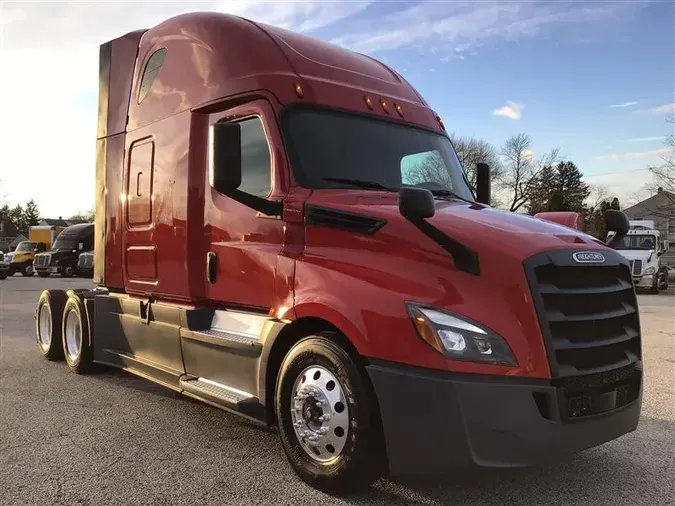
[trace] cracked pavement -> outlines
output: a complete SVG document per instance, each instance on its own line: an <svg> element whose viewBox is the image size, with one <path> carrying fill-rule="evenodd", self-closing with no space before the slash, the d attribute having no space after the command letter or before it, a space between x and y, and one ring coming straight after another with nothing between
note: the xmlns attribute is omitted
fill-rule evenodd
<svg viewBox="0 0 675 506"><path fill-rule="evenodd" d="M518 505L671 505L675 494L675 292L639 296L646 372L643 417L637 432L553 465L528 470L490 471L456 475L439 482L401 484L382 479L367 496L334 498L311 489L298 480L287 463L275 432L264 430L224 412L193 401L143 379L115 370L84 376L72 375L62 362L52 363L41 358L34 340L34 310L41 288L86 286L88 281L14 277L0 282L0 506L97 505L257 505L261 504L326 505ZM443 437L443 427L430 428L431 437Z"/></svg>

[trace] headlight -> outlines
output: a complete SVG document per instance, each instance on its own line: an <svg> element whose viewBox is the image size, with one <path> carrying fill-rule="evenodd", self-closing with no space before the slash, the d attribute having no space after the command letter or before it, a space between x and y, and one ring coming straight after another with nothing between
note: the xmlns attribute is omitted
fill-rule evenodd
<svg viewBox="0 0 675 506"><path fill-rule="evenodd" d="M650 266L646 268L644 272L644 275L651 275L655 274L656 270L654 266Z"/></svg>
<svg viewBox="0 0 675 506"><path fill-rule="evenodd" d="M506 365L517 365L517 362L510 348L504 339L478 324L458 315L453 314L445 310L411 304L407 304L408 313L419 336L428 344L446 357L459 360Z"/></svg>

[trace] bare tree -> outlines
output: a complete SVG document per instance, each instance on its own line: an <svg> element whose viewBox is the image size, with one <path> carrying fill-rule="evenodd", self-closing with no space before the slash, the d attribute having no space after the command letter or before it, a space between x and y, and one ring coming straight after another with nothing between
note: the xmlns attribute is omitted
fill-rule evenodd
<svg viewBox="0 0 675 506"><path fill-rule="evenodd" d="M664 141L665 148L665 155L661 157L664 162L658 166L648 168L654 181L644 187L652 194L661 193L666 197L661 199L659 203L650 206L649 211L656 216L667 218L671 218L675 217L675 134L667 135ZM671 116L665 121L675 126L675 116Z"/></svg>
<svg viewBox="0 0 675 506"><path fill-rule="evenodd" d="M498 150L491 144L484 140L471 137L461 137L457 136L453 133L450 137L458 156L460 163L465 170L471 187L475 190L476 186L476 167L478 163L487 163L491 169L491 178L493 182L499 182L503 175L503 169Z"/></svg>
<svg viewBox="0 0 675 506"><path fill-rule="evenodd" d="M560 159L559 150L555 149L538 159L534 158L531 146L531 139L526 133L520 133L509 138L502 149L501 154L504 160L503 186L509 193L509 210L515 212L528 202L536 188L537 178L543 167L552 165Z"/></svg>

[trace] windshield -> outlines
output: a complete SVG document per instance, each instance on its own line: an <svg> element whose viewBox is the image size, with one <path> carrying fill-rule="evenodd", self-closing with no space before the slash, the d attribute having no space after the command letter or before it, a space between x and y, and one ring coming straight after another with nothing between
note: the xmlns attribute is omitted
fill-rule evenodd
<svg viewBox="0 0 675 506"><path fill-rule="evenodd" d="M77 249L78 245L78 240L74 237L67 237L59 236L54 243L52 250L72 250Z"/></svg>
<svg viewBox="0 0 675 506"><path fill-rule="evenodd" d="M456 153L447 137L425 130L345 113L308 109L296 109L289 112L284 122L285 132L291 144L290 148L298 183L309 188L353 188L398 190L402 186L415 186L427 188L438 194L450 192L463 199L474 201Z"/></svg>
<svg viewBox="0 0 675 506"><path fill-rule="evenodd" d="M37 244L36 242L20 242L17 246L15 252L28 252L32 251L36 248Z"/></svg>
<svg viewBox="0 0 675 506"><path fill-rule="evenodd" d="M653 235L631 235L623 237L625 238L615 246L617 250L653 250L657 249L657 238Z"/></svg>

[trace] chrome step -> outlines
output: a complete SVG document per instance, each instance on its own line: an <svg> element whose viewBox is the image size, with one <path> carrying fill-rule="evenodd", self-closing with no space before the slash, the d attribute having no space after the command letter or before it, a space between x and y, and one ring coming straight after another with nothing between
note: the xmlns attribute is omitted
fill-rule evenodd
<svg viewBox="0 0 675 506"><path fill-rule="evenodd" d="M231 404L235 405L241 402L255 398L251 394L202 378L194 378L190 379L180 379L180 388L197 396L222 402L227 404Z"/></svg>

